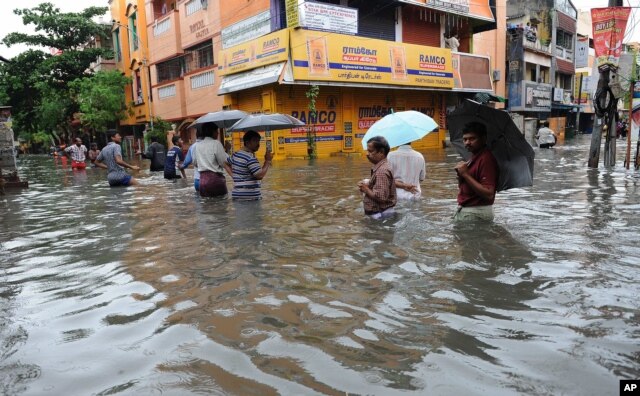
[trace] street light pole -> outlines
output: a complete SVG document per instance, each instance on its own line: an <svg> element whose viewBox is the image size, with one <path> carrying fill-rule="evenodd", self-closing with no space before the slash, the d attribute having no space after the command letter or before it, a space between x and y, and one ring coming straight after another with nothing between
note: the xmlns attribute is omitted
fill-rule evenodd
<svg viewBox="0 0 640 396"><path fill-rule="evenodd" d="M148 65L148 61L146 52L137 33L132 30L126 25L124 25L117 21L117 26L125 28L127 31L131 33L134 38L139 44L140 51L142 52L143 57L142 61L143 73L146 68L147 84L147 100L149 116L151 130L154 130L153 115L151 100L151 88L150 71Z"/></svg>

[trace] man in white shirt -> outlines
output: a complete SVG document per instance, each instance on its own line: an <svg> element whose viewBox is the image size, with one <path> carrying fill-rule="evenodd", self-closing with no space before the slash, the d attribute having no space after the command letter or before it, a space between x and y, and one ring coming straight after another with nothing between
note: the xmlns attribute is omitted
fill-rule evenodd
<svg viewBox="0 0 640 396"><path fill-rule="evenodd" d="M388 154L387 159L391 167L394 178L397 191L397 198L400 200L416 200L421 198L421 193L420 182L424 180L426 176L426 169L425 160L422 154L413 149L409 143L401 146L396 150Z"/></svg>
<svg viewBox="0 0 640 396"><path fill-rule="evenodd" d="M457 32L448 38L444 37L445 48L450 48L452 52L457 52L460 45Z"/></svg>
<svg viewBox="0 0 640 396"><path fill-rule="evenodd" d="M227 194L226 180L224 174L225 169L230 176L233 175L231 167L227 162L228 156L218 138L218 129L216 125L212 123L205 123L202 126L203 141L198 142L193 152L193 164L200 174L199 192L201 196L206 197L222 196Z"/></svg>
<svg viewBox="0 0 640 396"><path fill-rule="evenodd" d="M537 140L538 146L541 148L549 148L554 146L557 140L557 138L554 131L548 128L549 124L547 120L543 122L543 127L538 130L535 136Z"/></svg>

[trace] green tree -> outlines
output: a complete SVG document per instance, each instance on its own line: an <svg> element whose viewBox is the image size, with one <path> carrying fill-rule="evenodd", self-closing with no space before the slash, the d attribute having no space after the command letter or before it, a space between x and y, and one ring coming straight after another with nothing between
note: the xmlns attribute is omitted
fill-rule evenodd
<svg viewBox="0 0 640 396"><path fill-rule="evenodd" d="M122 75L119 71L101 71L89 77L82 78L74 81L69 84L72 91L76 94L75 99L79 105L80 115L80 119L83 125L90 128L94 131L100 131L105 130L112 125L126 117L127 109L124 89L131 81L131 79Z"/></svg>
<svg viewBox="0 0 640 396"><path fill-rule="evenodd" d="M306 127L307 133L307 149L310 160L317 158L317 154L316 141L317 135L315 125L317 119L317 115L316 102L319 95L320 89L318 85L311 85L308 91L304 92L306 96L309 101L308 106L309 111L309 115L308 120L312 124Z"/></svg>
<svg viewBox="0 0 640 396"><path fill-rule="evenodd" d="M38 108L41 102L41 93L38 87L40 82L44 79L44 75L42 66L46 57L42 51L28 50L18 55L8 62L0 64L0 91L9 99L1 104L12 106L13 129L18 132L18 136L34 134L40 130Z"/></svg>
<svg viewBox="0 0 640 396"><path fill-rule="evenodd" d="M24 44L61 50L61 54L54 56L39 50L29 50L17 56L11 62L0 65L0 89L9 99L14 119L14 129L21 135L32 135L42 130L55 135L56 130L64 133L68 128L72 115L80 109L69 90L69 82L91 75L90 64L100 56L106 59L114 57L112 51L104 48L85 48L87 43L98 37L106 37L107 32L103 25L94 22L91 18L106 14L107 7L90 7L81 12L71 13L63 13L51 3L43 3L31 9L15 9L14 13L22 17L23 25L33 25L36 34L29 34L13 32L4 37L2 42L9 47L15 44Z"/></svg>
<svg viewBox="0 0 640 396"><path fill-rule="evenodd" d="M173 129L170 123L160 117L154 117L153 122L153 128L145 134L145 139L147 144L149 144L149 140L151 136L155 136L159 139L157 140L165 145L168 145L167 138L167 132Z"/></svg>

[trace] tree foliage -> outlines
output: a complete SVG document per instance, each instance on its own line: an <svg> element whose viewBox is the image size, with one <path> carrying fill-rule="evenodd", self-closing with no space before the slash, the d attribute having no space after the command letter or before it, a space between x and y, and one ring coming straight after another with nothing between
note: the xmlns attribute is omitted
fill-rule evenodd
<svg viewBox="0 0 640 396"><path fill-rule="evenodd" d="M104 15L108 7L90 7L81 12L63 13L51 3L43 3L31 9L15 9L14 13L22 17L23 25L33 25L36 34L29 34L14 32L7 35L2 41L6 45L23 44L60 50L61 54L55 56L39 50L28 50L15 57L9 62L0 65L0 95L9 99L7 104L13 106L14 128L19 134L27 136L43 131L53 134L57 131L65 133L68 128L73 114L79 110L79 105L68 88L71 82L91 75L90 65L99 57L112 58L113 52L104 48L89 48L86 44L100 37L104 38L108 33L104 26L93 21L92 17Z"/></svg>
<svg viewBox="0 0 640 396"><path fill-rule="evenodd" d="M119 71L99 71L94 75L73 81L70 85L71 90L76 94L75 99L79 105L80 117L82 124L94 130L101 131L105 130L117 121L125 118L127 109L124 91L125 87L131 82L131 79L122 75Z"/></svg>

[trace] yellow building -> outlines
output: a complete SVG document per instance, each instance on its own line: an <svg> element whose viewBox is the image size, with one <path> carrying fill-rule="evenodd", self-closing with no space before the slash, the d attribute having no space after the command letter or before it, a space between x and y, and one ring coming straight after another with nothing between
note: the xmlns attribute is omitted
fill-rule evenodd
<svg viewBox="0 0 640 396"><path fill-rule="evenodd" d="M464 7L441 6L425 0L408 0L404 1L371 0L350 6L348 1L321 0L312 2L300 0L248 0L241 2L217 0L145 0L147 19L145 36L149 38L149 62L154 114L172 122L185 141L190 143L195 136L187 136L187 126L200 115L223 109L238 109L248 112L287 113L314 127L318 157L362 151L361 138L373 123L391 111L416 110L432 116L441 127L413 146L420 149L442 147L446 134L446 108L478 92L493 93L492 66L500 63L499 59L471 53L474 34L496 28L495 11L489 0L478 0ZM304 128L265 132L263 148L273 151L276 159L308 156L307 132ZM312 84L321 88L316 103L317 117L310 116L306 94ZM118 13L120 24L131 24L130 16L137 8L120 0ZM132 52L122 63L134 72L137 62ZM445 37L458 36L458 45L445 49ZM233 137L235 149L240 147L242 134L236 132Z"/></svg>
<svg viewBox="0 0 640 396"><path fill-rule="evenodd" d="M126 100L131 110L125 119L120 122L120 130L124 135L141 137L141 133L150 119L152 98L150 93L148 61L149 57L146 23L145 6L144 0L110 0L109 3L112 21L113 44L116 64L116 68L126 76L132 79L130 86L125 90Z"/></svg>

